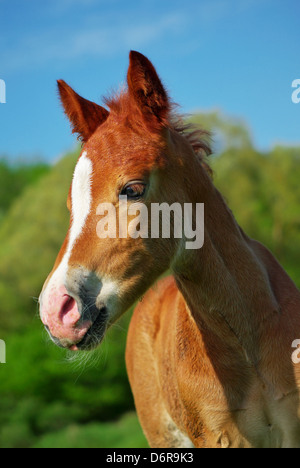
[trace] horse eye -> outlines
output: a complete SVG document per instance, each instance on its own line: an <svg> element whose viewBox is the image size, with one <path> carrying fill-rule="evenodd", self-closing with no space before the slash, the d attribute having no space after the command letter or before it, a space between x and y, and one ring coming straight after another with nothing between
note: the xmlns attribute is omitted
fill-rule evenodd
<svg viewBox="0 0 300 468"><path fill-rule="evenodd" d="M127 184L123 189L121 193L121 195L125 195L130 199L139 199L143 197L145 193L146 189L146 185L144 183L140 182L132 182L134 183Z"/></svg>

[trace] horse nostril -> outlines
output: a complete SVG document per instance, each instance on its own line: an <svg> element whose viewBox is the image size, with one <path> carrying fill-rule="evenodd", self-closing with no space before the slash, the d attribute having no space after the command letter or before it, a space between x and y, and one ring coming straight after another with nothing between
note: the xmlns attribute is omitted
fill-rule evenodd
<svg viewBox="0 0 300 468"><path fill-rule="evenodd" d="M66 325L76 325L80 319L80 315L77 306L76 302L73 297L70 296L65 294L63 302L61 306L59 317L61 322Z"/></svg>
<svg viewBox="0 0 300 468"><path fill-rule="evenodd" d="M67 296L66 294L66 301L62 309L62 314L64 315L71 311L75 304L75 301L71 296Z"/></svg>

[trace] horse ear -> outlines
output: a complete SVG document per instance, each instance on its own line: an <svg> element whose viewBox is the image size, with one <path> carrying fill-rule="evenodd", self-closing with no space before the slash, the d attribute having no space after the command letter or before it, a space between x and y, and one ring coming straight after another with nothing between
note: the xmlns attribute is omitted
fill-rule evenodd
<svg viewBox="0 0 300 468"><path fill-rule="evenodd" d="M127 76L128 90L142 114L147 127L151 130L159 130L168 124L168 115L171 107L167 93L162 84L152 63L143 55L134 51L130 51L130 63Z"/></svg>
<svg viewBox="0 0 300 468"><path fill-rule="evenodd" d="M78 133L82 141L86 142L95 131L109 116L109 112L104 108L79 96L69 85L62 80L58 80L57 83L61 101L66 114L70 121L73 129L73 133Z"/></svg>

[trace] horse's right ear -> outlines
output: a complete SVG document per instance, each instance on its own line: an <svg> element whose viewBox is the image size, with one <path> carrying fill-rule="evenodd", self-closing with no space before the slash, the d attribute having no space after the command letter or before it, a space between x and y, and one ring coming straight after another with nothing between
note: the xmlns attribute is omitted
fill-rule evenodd
<svg viewBox="0 0 300 468"><path fill-rule="evenodd" d="M62 80L57 81L60 98L66 114L72 125L73 133L78 133L82 141L86 142L95 131L109 116L109 111L93 102L87 100L78 95L69 85Z"/></svg>

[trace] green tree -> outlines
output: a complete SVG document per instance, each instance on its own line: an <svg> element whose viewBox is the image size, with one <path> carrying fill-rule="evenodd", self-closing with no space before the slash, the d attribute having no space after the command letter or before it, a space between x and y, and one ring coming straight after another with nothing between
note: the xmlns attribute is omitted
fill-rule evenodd
<svg viewBox="0 0 300 468"><path fill-rule="evenodd" d="M49 166L43 162L26 162L10 163L3 157L0 161L0 223L3 218L15 199L21 194L25 187L34 183L49 171Z"/></svg>
<svg viewBox="0 0 300 468"><path fill-rule="evenodd" d="M1 329L19 329L32 320L32 315L35 310L35 304L33 299L38 297L43 283L52 267L66 233L69 221L69 214L66 207L66 200L75 164L78 157L78 152L69 155L54 166L50 173L41 178L37 183L28 186L22 194L11 207L7 215L0 226L0 295L2 292L2 300L0 304Z"/></svg>

